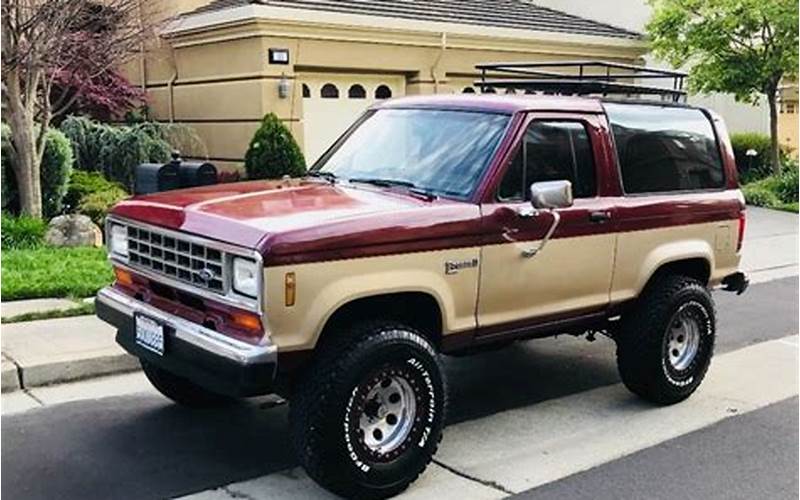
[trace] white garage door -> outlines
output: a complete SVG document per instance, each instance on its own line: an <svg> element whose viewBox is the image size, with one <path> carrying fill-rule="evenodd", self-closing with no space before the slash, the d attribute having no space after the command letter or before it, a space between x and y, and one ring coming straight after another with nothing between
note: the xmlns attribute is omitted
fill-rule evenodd
<svg viewBox="0 0 800 500"><path fill-rule="evenodd" d="M328 74L302 74L299 78L302 83L304 116L304 151L308 165L312 165L370 105L378 100L402 96L405 92L405 80L403 76L390 75Z"/></svg>

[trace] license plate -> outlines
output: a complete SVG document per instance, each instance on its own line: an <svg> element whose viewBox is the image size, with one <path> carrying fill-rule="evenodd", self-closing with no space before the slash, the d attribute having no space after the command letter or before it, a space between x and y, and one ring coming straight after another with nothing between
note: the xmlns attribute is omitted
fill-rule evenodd
<svg viewBox="0 0 800 500"><path fill-rule="evenodd" d="M164 326L149 318L142 316L137 316L135 321L136 331L136 342L141 346L159 355L164 355Z"/></svg>

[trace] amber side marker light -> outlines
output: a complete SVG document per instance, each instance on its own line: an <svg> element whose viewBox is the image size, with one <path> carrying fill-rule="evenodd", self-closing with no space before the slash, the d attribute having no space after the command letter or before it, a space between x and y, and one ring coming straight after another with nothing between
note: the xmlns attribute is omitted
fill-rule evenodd
<svg viewBox="0 0 800 500"><path fill-rule="evenodd" d="M240 312L232 312L231 315L232 322L236 325L244 329L254 331L262 331L261 322L259 316L250 313Z"/></svg>
<svg viewBox="0 0 800 500"><path fill-rule="evenodd" d="M122 285L127 286L133 286L133 278L131 273L125 270L119 268L115 268L114 271L117 282Z"/></svg>
<svg viewBox="0 0 800 500"><path fill-rule="evenodd" d="M294 306L296 299L296 277L294 272L290 272L285 275L285 305L288 307Z"/></svg>

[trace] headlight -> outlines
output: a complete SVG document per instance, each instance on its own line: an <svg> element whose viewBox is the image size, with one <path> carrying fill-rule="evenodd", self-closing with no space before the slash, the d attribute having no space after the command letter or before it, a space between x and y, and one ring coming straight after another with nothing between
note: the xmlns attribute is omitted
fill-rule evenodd
<svg viewBox="0 0 800 500"><path fill-rule="evenodd" d="M115 224L111 226L110 237L110 248L112 253L124 257L128 257L129 253L127 230L125 226Z"/></svg>
<svg viewBox="0 0 800 500"><path fill-rule="evenodd" d="M232 284L234 291L253 298L257 298L258 292L258 271L256 262L250 259L235 257L233 260L233 280Z"/></svg>

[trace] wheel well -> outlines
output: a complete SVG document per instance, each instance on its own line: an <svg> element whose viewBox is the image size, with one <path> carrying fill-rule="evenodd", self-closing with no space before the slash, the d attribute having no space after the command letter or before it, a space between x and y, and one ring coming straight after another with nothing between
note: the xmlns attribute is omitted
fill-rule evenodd
<svg viewBox="0 0 800 500"><path fill-rule="evenodd" d="M355 321L372 320L377 319L398 321L413 327L418 330L436 346L439 347L442 335L442 314L437 300L431 295L421 292L401 292L367 297L354 300L341 306L328 320L321 334L321 338L331 331Z"/></svg>
<svg viewBox="0 0 800 500"><path fill-rule="evenodd" d="M649 285L659 278L668 275L678 275L690 277L698 280L704 285L708 284L710 277L711 271L709 262L703 258L692 258L690 259L685 259L662 264L651 277L647 284Z"/></svg>

